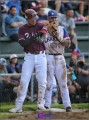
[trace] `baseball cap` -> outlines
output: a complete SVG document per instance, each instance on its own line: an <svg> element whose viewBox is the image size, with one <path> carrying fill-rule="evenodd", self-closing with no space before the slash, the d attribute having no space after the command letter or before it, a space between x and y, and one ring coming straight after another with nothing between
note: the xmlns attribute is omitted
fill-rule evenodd
<svg viewBox="0 0 89 120"><path fill-rule="evenodd" d="M7 65L6 59L4 58L0 58L0 65Z"/></svg>
<svg viewBox="0 0 89 120"><path fill-rule="evenodd" d="M37 17L37 12L36 14L35 10L31 9L27 9L25 12L25 17L26 19L35 20L39 17Z"/></svg>
<svg viewBox="0 0 89 120"><path fill-rule="evenodd" d="M36 2L32 2L31 5L31 7L30 8L36 11L37 11L43 6L41 4Z"/></svg>
<svg viewBox="0 0 89 120"><path fill-rule="evenodd" d="M50 10L48 13L48 18L57 17L58 17L58 12L55 10Z"/></svg>
<svg viewBox="0 0 89 120"><path fill-rule="evenodd" d="M74 55L78 56L78 52L74 51L73 50L72 55Z"/></svg>
<svg viewBox="0 0 89 120"><path fill-rule="evenodd" d="M14 58L17 58L17 55L15 54L11 54L10 59L10 60Z"/></svg>
<svg viewBox="0 0 89 120"><path fill-rule="evenodd" d="M73 51L80 53L81 52L79 48L75 48Z"/></svg>

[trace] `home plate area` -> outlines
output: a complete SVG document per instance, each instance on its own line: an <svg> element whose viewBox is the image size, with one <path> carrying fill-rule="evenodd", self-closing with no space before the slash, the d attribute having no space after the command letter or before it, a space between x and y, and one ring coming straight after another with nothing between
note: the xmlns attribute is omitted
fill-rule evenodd
<svg viewBox="0 0 89 120"><path fill-rule="evenodd" d="M10 120L89 120L89 110L77 109L73 109L72 112L65 112L65 110L63 109L51 108L50 110L40 111L30 111L26 112L24 111L23 113L19 113L17 117L13 119ZM6 119L9 120L11 119Z"/></svg>

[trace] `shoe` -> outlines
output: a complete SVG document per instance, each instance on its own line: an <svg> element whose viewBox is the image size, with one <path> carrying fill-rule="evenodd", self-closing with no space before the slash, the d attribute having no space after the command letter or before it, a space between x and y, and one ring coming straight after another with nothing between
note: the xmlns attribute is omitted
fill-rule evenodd
<svg viewBox="0 0 89 120"><path fill-rule="evenodd" d="M39 104L38 106L38 110L46 110L46 107L45 109L44 105Z"/></svg>
<svg viewBox="0 0 89 120"><path fill-rule="evenodd" d="M14 113L21 113L22 112L22 108L16 107L14 108L9 110L9 112Z"/></svg>
<svg viewBox="0 0 89 120"><path fill-rule="evenodd" d="M6 36L3 32L0 36L2 37L6 37L7 35Z"/></svg>
<svg viewBox="0 0 89 120"><path fill-rule="evenodd" d="M66 107L66 112L71 112L72 111L71 107Z"/></svg>
<svg viewBox="0 0 89 120"><path fill-rule="evenodd" d="M49 109L51 108L47 106L43 106L47 109Z"/></svg>

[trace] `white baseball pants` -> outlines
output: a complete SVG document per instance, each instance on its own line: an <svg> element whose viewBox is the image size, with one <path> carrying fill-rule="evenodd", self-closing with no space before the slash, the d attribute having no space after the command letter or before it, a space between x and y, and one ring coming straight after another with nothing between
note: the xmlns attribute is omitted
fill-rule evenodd
<svg viewBox="0 0 89 120"><path fill-rule="evenodd" d="M43 98L44 99L45 92L47 81L46 82L47 76L47 62L45 53L38 54L36 55L28 53L29 54L25 54L24 62L22 68L22 72L20 84L18 90L16 102L16 106L22 106L25 99L27 93L28 87L31 77L32 73L35 67L36 73L36 77L38 81L38 92L42 92L41 93L40 95L39 93L37 94L41 96L38 96L38 104L44 104Z"/></svg>
<svg viewBox="0 0 89 120"><path fill-rule="evenodd" d="M58 83L58 84L60 88L62 100L63 104L65 108L69 106L71 107L71 101L70 103L69 93L67 85L67 75L66 64L65 59L63 55L57 55L55 56L51 55L47 55L47 69L48 67L47 71L48 69L48 75L47 79L48 77L47 82L47 86L50 86L50 89L47 88L49 87L47 87L45 95L45 106L46 106L50 107L51 103L52 91L52 84L54 77L54 73L57 79Z"/></svg>

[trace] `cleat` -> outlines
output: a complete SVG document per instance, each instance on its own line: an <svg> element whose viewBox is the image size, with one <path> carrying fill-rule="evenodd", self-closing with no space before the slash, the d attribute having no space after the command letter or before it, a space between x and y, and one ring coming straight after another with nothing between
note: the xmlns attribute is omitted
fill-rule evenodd
<svg viewBox="0 0 89 120"><path fill-rule="evenodd" d="M40 104L38 106L38 110L45 110L47 109L43 106L45 105Z"/></svg>
<svg viewBox="0 0 89 120"><path fill-rule="evenodd" d="M71 107L66 107L66 112L72 112L72 111Z"/></svg>
<svg viewBox="0 0 89 120"><path fill-rule="evenodd" d="M45 109L50 109L50 107L46 106L45 107L44 105Z"/></svg>
<svg viewBox="0 0 89 120"><path fill-rule="evenodd" d="M44 107L38 107L38 110L46 110L46 108Z"/></svg>
<svg viewBox="0 0 89 120"><path fill-rule="evenodd" d="M22 112L22 108L15 107L15 108L9 110L10 113L21 113Z"/></svg>

